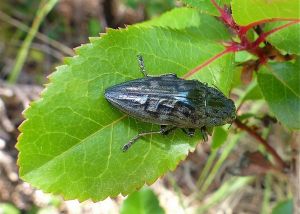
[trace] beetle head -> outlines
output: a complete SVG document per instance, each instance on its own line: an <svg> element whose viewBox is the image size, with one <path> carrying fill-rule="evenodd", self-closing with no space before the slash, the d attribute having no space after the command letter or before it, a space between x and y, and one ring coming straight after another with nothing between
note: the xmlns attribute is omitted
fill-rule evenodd
<svg viewBox="0 0 300 214"><path fill-rule="evenodd" d="M236 109L233 101L225 96L223 93L218 90L214 88L208 87L206 98L205 97L206 103L206 113L208 116L208 124L210 124L213 126L219 126L224 125L228 123L230 124L235 120L236 116Z"/></svg>

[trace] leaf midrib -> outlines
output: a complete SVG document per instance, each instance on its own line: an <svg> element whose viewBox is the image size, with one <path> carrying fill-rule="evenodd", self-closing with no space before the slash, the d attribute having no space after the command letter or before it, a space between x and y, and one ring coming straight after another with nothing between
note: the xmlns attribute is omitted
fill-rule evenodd
<svg viewBox="0 0 300 214"><path fill-rule="evenodd" d="M70 147L66 150L59 154L55 156L53 156L53 158L39 166L33 169L22 175L22 177L28 176L33 172L38 170L43 167L44 167L52 162L56 159L62 156L69 151L75 148L85 142L91 137L92 137L103 130L104 129L121 121L127 117L128 115L125 114L123 115L117 119L106 125L102 127L98 130L81 140L77 143Z"/></svg>

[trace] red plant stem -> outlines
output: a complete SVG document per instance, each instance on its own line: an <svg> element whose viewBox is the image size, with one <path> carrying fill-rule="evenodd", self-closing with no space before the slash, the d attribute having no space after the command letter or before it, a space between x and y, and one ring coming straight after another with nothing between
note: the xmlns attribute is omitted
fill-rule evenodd
<svg viewBox="0 0 300 214"><path fill-rule="evenodd" d="M213 57L209 59L203 63L194 68L184 75L183 78L185 79L191 76L204 67L216 60L222 56L228 53L237 51L237 48L234 46L230 47L228 47L223 51L219 53Z"/></svg>
<svg viewBox="0 0 300 214"><path fill-rule="evenodd" d="M251 128L249 127L245 124L240 121L241 120L236 119L234 122L238 128L244 130L253 137L260 143L263 145L268 152L269 153L272 155L278 166L280 170L282 170L288 166L285 163L278 154L263 138Z"/></svg>
<svg viewBox="0 0 300 214"><path fill-rule="evenodd" d="M183 78L187 78L191 76L201 69L219 58L227 53L240 51L241 50L245 50L259 57L260 59L260 63L262 64L266 63L268 59L264 55L263 51L259 48L259 44L265 41L267 36L293 24L299 23L300 21L298 19L264 33L263 33L253 42L249 41L246 35L246 32L253 27L260 24L267 22L283 20L288 20L286 19L281 19L277 18L261 20L250 24L246 26L238 26L232 18L231 14L229 14L226 10L222 8L217 4L215 0L211 0L212 3L216 8L219 12L222 20L226 24L236 32L240 39L242 43L231 43L229 47L228 47L223 51L194 68L184 75Z"/></svg>
<svg viewBox="0 0 300 214"><path fill-rule="evenodd" d="M232 29L234 30L239 37L242 43L233 43L223 51L194 68L184 75L183 78L187 78L191 76L201 69L214 61L227 53L234 52L242 50L245 50L259 57L260 59L260 63L262 64L266 63L268 59L264 55L263 51L259 47L260 43L264 42L267 36L289 26L300 22L300 20L298 19L264 33L263 33L253 42L249 41L245 33L254 26L268 22L274 21L278 21L289 20L287 19L283 19L277 18L261 20L250 24L246 26L238 26L232 18L231 14L229 14L226 10L222 8L217 4L215 0L211 0L212 3L216 8L219 12L222 20L226 24Z"/></svg>
<svg viewBox="0 0 300 214"><path fill-rule="evenodd" d="M219 11L221 19L222 19L225 24L226 24L231 28L236 30L238 27L232 17L230 13L226 11L226 9L221 8L216 2L215 0L211 0L211 1L215 8Z"/></svg>
<svg viewBox="0 0 300 214"><path fill-rule="evenodd" d="M291 18L277 18L265 19L254 22L247 25L243 26L238 25L233 19L232 15L226 11L226 9L221 8L216 2L215 0L211 0L211 1L215 8L219 11L220 15L220 17L224 23L228 25L231 29L235 31L235 32L239 37L241 41L241 44L248 45L250 44L250 41L247 39L246 34L247 32L255 26L266 23L270 22L279 21L292 21L292 23L295 23L300 22L300 20L299 19ZM291 24L287 24L287 26L284 26L281 28L279 30L290 25ZM262 41L264 41L264 38L262 38Z"/></svg>
<svg viewBox="0 0 300 214"><path fill-rule="evenodd" d="M246 34L248 30L249 31L252 28L258 25L259 25L271 22L280 21L300 21L299 19L287 18L273 18L269 19L265 19L254 22L244 26L240 26L240 33L242 34Z"/></svg>
<svg viewBox="0 0 300 214"><path fill-rule="evenodd" d="M252 47L254 48L259 46L259 44L265 41L266 37L282 29L294 24L300 23L300 20L296 20L298 21L293 21L278 27L271 30L267 32L263 33L253 42L253 46Z"/></svg>
<svg viewBox="0 0 300 214"><path fill-rule="evenodd" d="M223 11L224 12L222 8L217 4L215 0L211 0L212 3L219 12L222 16Z"/></svg>

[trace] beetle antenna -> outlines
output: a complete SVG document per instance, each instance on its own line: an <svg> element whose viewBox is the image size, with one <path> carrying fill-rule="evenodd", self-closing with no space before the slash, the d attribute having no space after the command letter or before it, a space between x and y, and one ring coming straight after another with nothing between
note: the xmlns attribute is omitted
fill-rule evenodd
<svg viewBox="0 0 300 214"><path fill-rule="evenodd" d="M214 87L220 91L222 91L214 84L212 84Z"/></svg>
<svg viewBox="0 0 300 214"><path fill-rule="evenodd" d="M138 62L139 64L140 70L145 77L149 76L148 75L145 69L144 61L142 55L137 55Z"/></svg>

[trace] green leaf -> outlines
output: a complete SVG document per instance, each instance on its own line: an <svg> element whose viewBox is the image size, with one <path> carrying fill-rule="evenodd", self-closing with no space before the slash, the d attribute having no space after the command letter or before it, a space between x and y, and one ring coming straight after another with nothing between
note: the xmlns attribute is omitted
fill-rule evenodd
<svg viewBox="0 0 300 214"><path fill-rule="evenodd" d="M170 11L169 11L158 17L145 22L139 23L138 22L137 26L144 26L142 27L151 26L155 26L166 27L176 29L184 29L193 27L196 28L203 28L200 26L207 25L214 17L207 15L199 13L200 12L196 9L192 8L181 7L183 8L176 8ZM219 28L220 27L224 28L224 25L219 22L215 22Z"/></svg>
<svg viewBox="0 0 300 214"><path fill-rule="evenodd" d="M300 80L299 59L294 63L290 62L282 63L277 63L271 64L267 67L262 67L258 74L258 83L263 95L268 103L271 109L277 118L284 124L288 127L292 129L300 129Z"/></svg>
<svg viewBox="0 0 300 214"><path fill-rule="evenodd" d="M274 33L267 37L267 41L269 42L278 49L290 54L300 54L300 24L296 24L290 26L286 28L284 28ZM287 23L288 22L273 22L275 23L270 23L265 26L264 30L267 31L283 25Z"/></svg>
<svg viewBox="0 0 300 214"><path fill-rule="evenodd" d="M220 14L216 8L215 7L210 0L182 0L182 2L183 2L189 6L196 8L202 13L211 14L209 15L219 16ZM224 7L225 4L228 8L230 5L230 0L216 0L216 2L219 6Z"/></svg>
<svg viewBox="0 0 300 214"><path fill-rule="evenodd" d="M237 106L238 109L241 105L241 104L248 100L259 100L264 98L260 89L257 82L257 79L256 76L246 88L242 87L244 88L240 91L239 99L235 101L235 105Z"/></svg>
<svg viewBox="0 0 300 214"><path fill-rule="evenodd" d="M104 98L104 90L109 87L118 83L141 77L136 58L136 54L143 54L148 74L155 75L173 72L181 76L191 69L224 49L218 40L214 41L206 35L216 34L216 38L227 39L228 35L224 28L214 28L216 20L212 19L210 25L206 26L206 34L196 31L191 32L187 30L182 31L156 27L137 27L133 26L123 30L109 30L107 34L99 38L92 38L90 43L76 49L77 56L65 59L65 65L58 67L57 71L50 78L51 82L43 93L41 99L31 104L25 113L26 121L19 127L22 133L18 142L20 173L21 178L35 186L47 192L60 193L67 199L77 198L81 201L88 199L101 200L109 196L114 197L121 193L128 194L143 186L145 183L150 184L169 170L174 170L179 161L185 158L189 151L194 150L196 143L199 142L200 134L191 139L179 130L167 136L155 135L142 138L125 153L120 148L139 132L158 129L160 127L135 121L111 106ZM230 90L231 66L232 54L219 59L194 76L221 87L226 93Z"/></svg>
<svg viewBox="0 0 300 214"><path fill-rule="evenodd" d="M176 1L172 0L151 0L153 1L145 0L122 0L122 4L125 4L127 8L128 7L129 7L135 10L140 10L142 5L144 12L148 15L146 16L151 18L160 14L175 7L176 5Z"/></svg>
<svg viewBox="0 0 300 214"><path fill-rule="evenodd" d="M254 58L253 55L246 51L238 51L240 52L236 52L235 55L235 62L236 62L240 63L245 62Z"/></svg>
<svg viewBox="0 0 300 214"><path fill-rule="evenodd" d="M236 22L241 25L247 25L254 22L266 19L276 18L291 19L299 19L300 9L300 0L232 0L232 9L233 17Z"/></svg>
<svg viewBox="0 0 300 214"><path fill-rule="evenodd" d="M0 203L0 213L7 214L18 214L22 212L16 208L16 207L9 203Z"/></svg>
<svg viewBox="0 0 300 214"><path fill-rule="evenodd" d="M228 134L222 127L218 127L214 128L214 129L212 141L211 147L214 149L216 149L223 145L225 142L227 138Z"/></svg>
<svg viewBox="0 0 300 214"><path fill-rule="evenodd" d="M157 214L161 214L165 213L161 206L159 205L159 201L157 197L151 189L147 188L144 188L139 191L131 194L127 197L123 203L121 208L120 211L121 214L142 214L140 213L147 214L153 214L153 213Z"/></svg>
<svg viewBox="0 0 300 214"><path fill-rule="evenodd" d="M231 39L230 34L227 29L222 23L218 21L213 17L205 14L201 14L196 10L192 8L178 8L166 13L160 17L137 25L139 26L146 27L154 27L152 26L166 27L180 30L184 30L191 35L203 40L210 40L214 43L217 41L227 41ZM210 69L210 66L206 67L209 69L204 69L194 76L201 81L207 82L217 86L224 94L228 95L232 85L234 76L234 72L231 71L234 70L235 66L233 63L233 54L228 55L223 58L229 60L222 60L223 65L219 67L214 67L214 69ZM210 51L208 48L204 54L206 58L209 55L208 59L214 56L215 54L210 55ZM221 46L218 44L219 48ZM210 28L206 27L210 26Z"/></svg>
<svg viewBox="0 0 300 214"><path fill-rule="evenodd" d="M152 27L156 26L161 27L165 27L180 30L184 30L192 36L200 38L204 40L210 40L214 43L217 41L227 41L231 39L230 34L225 26L220 22L216 21L214 17L204 14L200 14L196 9L190 8L177 8L173 10L166 13L159 17L149 21L138 24L138 26L147 27ZM219 67L217 72L213 72L204 70L195 75L195 77L205 82L211 83L218 86L218 87L224 94L228 95L231 88L233 82L234 74L232 71L235 67L233 63L234 54L230 54L225 57L229 60L222 62L224 63L223 67ZM207 50L207 54L209 54L210 50ZM210 58L214 56L215 55L211 55ZM210 26L210 28L206 27Z"/></svg>
<svg viewBox="0 0 300 214"><path fill-rule="evenodd" d="M290 200L283 201L277 204L273 210L272 209L272 214L292 214L293 212L293 201L292 199L288 199Z"/></svg>
<svg viewBox="0 0 300 214"><path fill-rule="evenodd" d="M250 118L254 118L257 117L257 114L251 113L245 113L240 115L239 114L238 118L241 122L242 121L246 120Z"/></svg>
<svg viewBox="0 0 300 214"><path fill-rule="evenodd" d="M258 85L256 80L253 80L249 85L246 90L245 93L242 98L242 102L246 101L247 100L258 100L263 98L262 93Z"/></svg>
<svg viewBox="0 0 300 214"><path fill-rule="evenodd" d="M154 26L164 27L181 30L187 29L191 32L194 32L202 35L203 39L216 40L231 40L230 34L226 27L220 21L216 21L215 17L205 14L201 14L197 9L191 8L176 8L172 10L165 13L159 17L153 19L148 21L137 24L137 26L141 26L145 27ZM206 30L209 25L210 29Z"/></svg>
<svg viewBox="0 0 300 214"><path fill-rule="evenodd" d="M88 31L90 36L95 36L99 35L99 32L100 34L102 28L101 24L99 20L94 18L91 18L88 22Z"/></svg>

